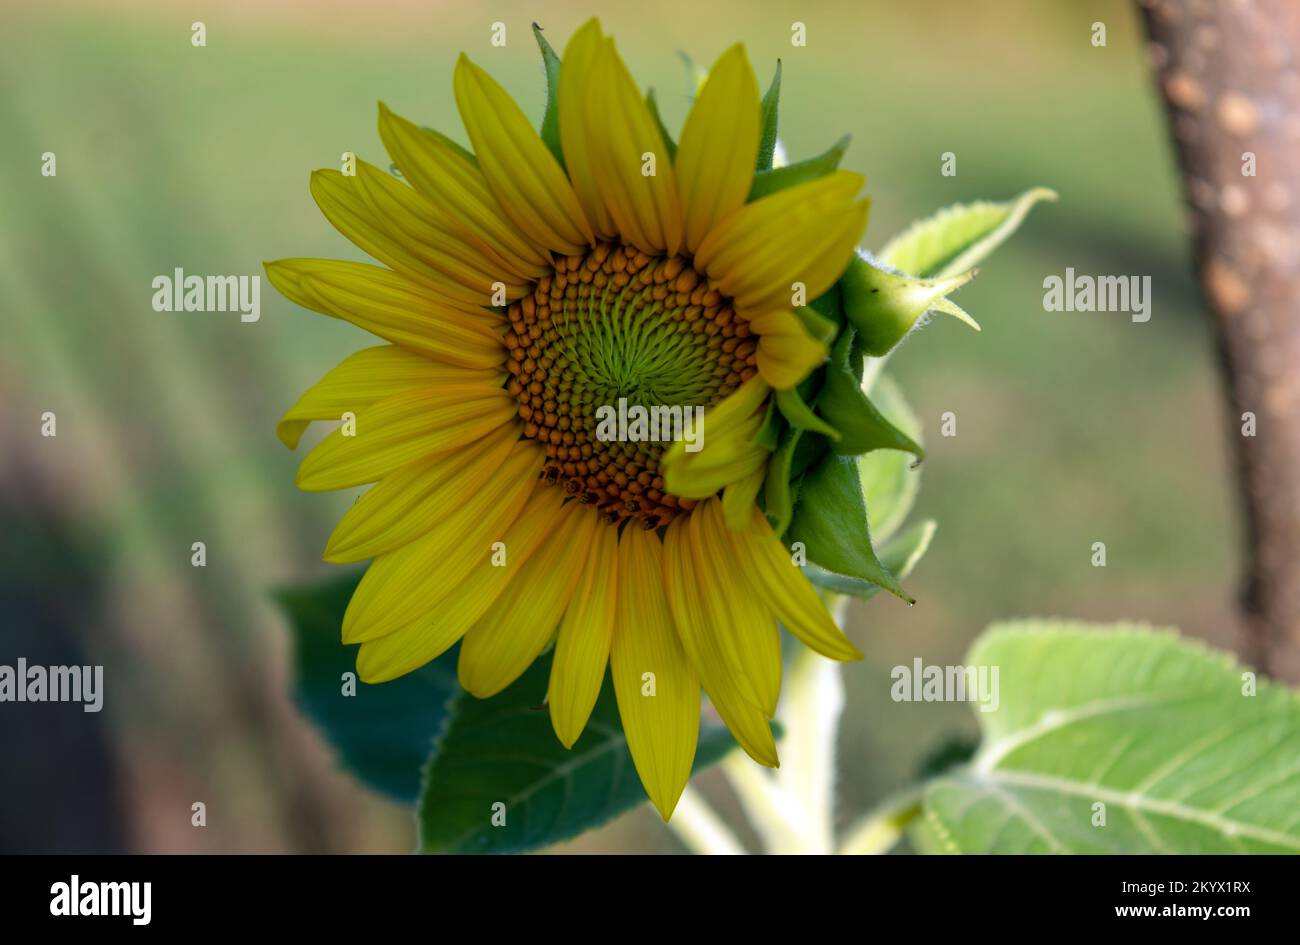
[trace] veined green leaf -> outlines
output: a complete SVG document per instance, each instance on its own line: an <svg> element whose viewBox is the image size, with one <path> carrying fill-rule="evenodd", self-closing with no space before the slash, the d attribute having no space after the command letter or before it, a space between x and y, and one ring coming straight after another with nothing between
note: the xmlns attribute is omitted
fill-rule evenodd
<svg viewBox="0 0 1300 945"><path fill-rule="evenodd" d="M983 732L983 743L970 764L932 782L924 791L924 823L917 841L953 853L1300 853L1300 693L1255 677L1228 657L1168 632L1131 624L1101 626L1051 620L1032 620L994 626L973 646L965 665L998 672L996 710L975 712Z"/></svg>
<svg viewBox="0 0 1300 945"><path fill-rule="evenodd" d="M757 171L747 200L752 201L784 189L824 177L837 169L850 142L852 136L846 135L820 155L778 168Z"/></svg>
<svg viewBox="0 0 1300 945"><path fill-rule="evenodd" d="M534 21L532 28L543 58L546 80L546 106L540 131L540 136L543 142L555 157L562 167L565 167L560 138L558 120L558 85L561 60L544 36L540 26Z"/></svg>
<svg viewBox="0 0 1300 945"><path fill-rule="evenodd" d="M413 803L419 795L420 773L447 718L451 703L461 692L456 673L457 649L401 678L377 686L357 682L355 665L357 646L344 646L340 640L343 613L360 579L360 573L350 573L319 585L282 591L276 595L290 618L295 664L295 697L302 710L317 724L346 766L370 787L402 802Z"/></svg>
<svg viewBox="0 0 1300 945"><path fill-rule="evenodd" d="M772 169L778 133L778 115L782 67L781 60L778 59L773 80L760 102L760 144L756 166L756 171L762 172Z"/></svg>
<svg viewBox="0 0 1300 945"><path fill-rule="evenodd" d="M587 727L572 749L565 749L555 736L545 704L552 656L543 656L503 693L483 701L462 693L425 771L418 811L421 851L427 853L505 853L526 851L567 840L647 800L627 747L608 675ZM696 771L722 758L735 744L723 725L705 724L701 729L695 764Z"/></svg>
<svg viewBox="0 0 1300 945"><path fill-rule="evenodd" d="M826 369L826 379L817 401L817 411L841 435L831 443L832 450L842 455L858 455L879 449L903 450L912 453L920 460L925 455L921 446L891 423L880 411L862 389L851 358L854 340L852 331L845 331L833 347Z"/></svg>
<svg viewBox="0 0 1300 945"><path fill-rule="evenodd" d="M888 242L878 255L881 261L901 271L919 277L934 278L952 275L969 270L980 263L1018 228L1034 204L1044 200L1055 201L1058 195L1050 189L1039 187L1027 191L1006 202L981 201L950 206L930 217L916 222Z"/></svg>
<svg viewBox="0 0 1300 945"><path fill-rule="evenodd" d="M878 544L888 541L909 514L919 488L921 471L908 452L886 449L872 451L858 457L858 467L872 535ZM871 401L892 424L916 442L920 443L920 423L906 403L891 377L882 376L871 390Z"/></svg>
<svg viewBox="0 0 1300 945"><path fill-rule="evenodd" d="M865 506L855 460L830 454L826 456L803 477L795 510L786 538L787 543L802 542L806 548L809 567L805 569L810 580L817 582L822 571L844 578L854 578L886 589L910 603L915 602L877 558L871 543Z"/></svg>

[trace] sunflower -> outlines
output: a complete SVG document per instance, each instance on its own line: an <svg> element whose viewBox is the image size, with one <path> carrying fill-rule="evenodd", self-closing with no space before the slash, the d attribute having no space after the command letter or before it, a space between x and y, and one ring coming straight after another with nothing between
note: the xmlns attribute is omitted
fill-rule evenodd
<svg viewBox="0 0 1300 945"><path fill-rule="evenodd" d="M407 674L458 643L461 686L479 698L501 692L551 645L555 647L547 701L556 736L571 747L584 729L608 669L636 769L654 806L668 819L690 775L700 725L701 687L744 751L763 766L779 765L771 728L782 677L779 623L814 651L836 660L860 658L757 505L771 453L759 434L775 392L791 390L826 360L828 348L805 328L792 303L797 292L813 299L833 285L853 257L868 217L861 176L840 171L750 200L761 146L759 91L742 45L729 48L707 73L675 147L596 19L576 31L564 51L549 119L539 134L503 88L462 54L454 71L454 94L473 152L380 106L379 135L405 181L359 160L353 174L319 169L310 191L329 222L382 265L290 258L265 266L275 288L301 306L354 323L389 343L357 352L333 369L285 414L276 433L292 449L311 421L344 421L303 458L296 484L310 492L373 484L340 521L324 552L327 562L371 561L342 620L343 642L360 645L356 666L363 681L382 682ZM704 448L691 453L682 441L616 441L597 436L597 411L622 399L631 405L703 407Z"/></svg>

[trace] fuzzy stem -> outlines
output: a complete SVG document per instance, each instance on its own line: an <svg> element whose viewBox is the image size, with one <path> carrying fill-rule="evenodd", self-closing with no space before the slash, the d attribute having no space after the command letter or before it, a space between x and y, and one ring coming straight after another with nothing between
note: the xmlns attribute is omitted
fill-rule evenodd
<svg viewBox="0 0 1300 945"><path fill-rule="evenodd" d="M696 789L688 784L681 795L671 819L666 823L691 853L699 854L726 855L744 855L746 851L738 840L712 807Z"/></svg>
<svg viewBox="0 0 1300 945"><path fill-rule="evenodd" d="M830 854L834 849L833 827L836 738L844 699L839 665L802 648L786 668L786 681L777 717L784 730L781 749L786 764L771 774L757 767L748 759L737 753L722 766L769 853ZM843 623L847 601L839 595L824 595L823 599L838 625Z"/></svg>
<svg viewBox="0 0 1300 945"><path fill-rule="evenodd" d="M765 852L785 854L806 852L804 838L808 834L806 813L801 802L784 790L770 773L756 764L742 752L733 752L722 762L722 767L741 803L750 822L764 843Z"/></svg>

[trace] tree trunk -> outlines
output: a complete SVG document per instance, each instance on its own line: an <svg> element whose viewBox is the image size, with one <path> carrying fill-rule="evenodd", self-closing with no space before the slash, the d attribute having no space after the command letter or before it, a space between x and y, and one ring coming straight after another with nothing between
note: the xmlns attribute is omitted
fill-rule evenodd
<svg viewBox="0 0 1300 945"><path fill-rule="evenodd" d="M1249 535L1248 568L1242 596L1248 637L1243 648L1247 659L1279 678L1300 682L1300 163L1296 158L1300 145L1300 4L1293 0L1222 0L1216 2L1145 0L1143 4L1154 63L1180 157L1195 236L1195 257L1201 283L1214 314L1231 405L1230 436L1237 461Z"/></svg>

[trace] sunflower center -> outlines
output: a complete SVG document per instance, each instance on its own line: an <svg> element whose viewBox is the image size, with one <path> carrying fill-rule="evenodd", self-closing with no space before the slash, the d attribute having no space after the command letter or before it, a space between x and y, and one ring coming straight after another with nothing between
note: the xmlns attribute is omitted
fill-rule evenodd
<svg viewBox="0 0 1300 945"><path fill-rule="evenodd" d="M621 416L691 417L724 398L755 374L756 337L731 305L684 256L652 257L630 246L602 242L586 254L557 258L553 274L539 278L534 293L509 305L509 391L518 399L525 435L544 443L547 457L542 476L583 503L600 505L603 519L612 524L635 518L650 530L695 504L665 491L659 460L675 434L660 428L654 439L634 423L611 438L608 420L614 411Z"/></svg>

